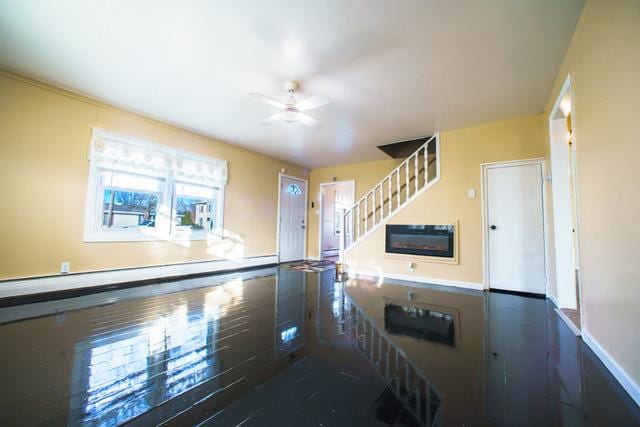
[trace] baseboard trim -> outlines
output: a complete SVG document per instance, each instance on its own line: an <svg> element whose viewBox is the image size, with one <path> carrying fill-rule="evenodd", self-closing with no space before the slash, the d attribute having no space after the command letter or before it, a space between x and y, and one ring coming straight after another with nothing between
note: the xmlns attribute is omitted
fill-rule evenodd
<svg viewBox="0 0 640 427"><path fill-rule="evenodd" d="M188 276L211 273L216 273L277 264L279 258L275 255L267 255L234 259L225 259L162 265L145 267L120 269L30 278L0 281L0 299L21 297L38 294L108 286L129 282L142 282L155 279L164 279L183 276Z"/></svg>
<svg viewBox="0 0 640 427"><path fill-rule="evenodd" d="M623 388L631 397L637 405L640 405L640 388L624 370L595 339L584 328L581 335L583 340L599 358L620 384Z"/></svg>
<svg viewBox="0 0 640 427"><path fill-rule="evenodd" d="M488 291L495 293L499 293L509 295L513 295L527 298L542 299L546 299L546 296L544 294L540 294L528 292L519 291L502 289L494 288L489 288Z"/></svg>
<svg viewBox="0 0 640 427"><path fill-rule="evenodd" d="M553 303L557 308L558 306L558 302L555 296L550 293L547 293L547 298L549 298Z"/></svg>
<svg viewBox="0 0 640 427"><path fill-rule="evenodd" d="M328 250L323 250L321 256L337 256L339 253L339 249L332 249Z"/></svg>
<svg viewBox="0 0 640 427"><path fill-rule="evenodd" d="M386 278L405 281L421 283L425 283L446 286L456 287L481 291L485 290L483 283L470 282L466 282L419 276L399 274L392 274L384 273L382 279ZM371 271L348 269L348 273L353 276L358 277L372 277L378 279L380 278L380 274L376 272Z"/></svg>

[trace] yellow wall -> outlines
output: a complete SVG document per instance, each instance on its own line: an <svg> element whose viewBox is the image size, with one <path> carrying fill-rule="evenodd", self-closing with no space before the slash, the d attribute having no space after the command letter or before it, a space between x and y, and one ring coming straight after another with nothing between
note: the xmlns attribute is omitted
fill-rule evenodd
<svg viewBox="0 0 640 427"><path fill-rule="evenodd" d="M59 272L61 261L69 261L73 272L214 259L224 257L271 255L276 254L276 225L278 173L283 166L289 174L306 177L307 171L291 164L111 107L6 73L0 75L0 195L0 279L55 274ZM84 212L89 164L87 156L93 126L216 157L228 161L229 179L225 194L224 227L230 238L221 243L209 245L205 241L169 242L83 243Z"/></svg>
<svg viewBox="0 0 640 427"><path fill-rule="evenodd" d="M336 178L336 181L355 180L355 201L359 200L368 191L400 163L403 159L389 159L378 161L343 165L331 167L315 169L310 172L309 187L309 196L307 248L307 253L309 258L315 258L319 256L319 228L320 184L331 182ZM315 203L312 209L311 202Z"/></svg>
<svg viewBox="0 0 640 427"><path fill-rule="evenodd" d="M417 276L443 280L481 284L483 280L483 267L481 185L481 163L544 157L544 142L542 116L538 115L440 133L441 167L440 181L390 220L390 224L434 223L458 221L459 227L458 264L450 264L424 261L419 257L386 255L384 248L384 226L378 229L347 254L346 261L351 268L369 271L381 271L386 274ZM409 272L407 266L409 260L416 262L415 272ZM476 189L476 197L472 199L467 197L467 189Z"/></svg>
<svg viewBox="0 0 640 427"><path fill-rule="evenodd" d="M637 388L640 383L640 335L637 330L640 323L638 304L640 300L640 270L637 265L640 258L640 203L637 198L640 173L638 162L640 155L640 5L639 0L589 0L584 8L571 43L559 72L544 116L545 122L567 76L571 75L574 102L572 116L575 133L580 244L579 248L583 307L582 320L584 330L597 341L635 382Z"/></svg>

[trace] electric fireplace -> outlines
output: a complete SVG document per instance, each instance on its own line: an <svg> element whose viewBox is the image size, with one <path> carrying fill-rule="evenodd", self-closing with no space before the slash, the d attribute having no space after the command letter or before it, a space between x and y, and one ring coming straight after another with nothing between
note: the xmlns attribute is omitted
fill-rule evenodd
<svg viewBox="0 0 640 427"><path fill-rule="evenodd" d="M455 225L408 225L388 224L386 227L386 235L385 250L387 253L415 255L448 258L454 258Z"/></svg>

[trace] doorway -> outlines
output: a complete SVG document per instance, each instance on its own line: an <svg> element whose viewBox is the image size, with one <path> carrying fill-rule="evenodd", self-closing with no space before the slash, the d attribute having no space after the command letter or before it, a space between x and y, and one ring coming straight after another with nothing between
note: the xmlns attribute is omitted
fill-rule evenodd
<svg viewBox="0 0 640 427"><path fill-rule="evenodd" d="M560 311L560 315L576 333L581 328L580 309L578 216L577 211L576 167L576 152L573 103L570 77L567 77L549 117L550 147L554 233L555 279L556 288L553 296Z"/></svg>
<svg viewBox="0 0 640 427"><path fill-rule="evenodd" d="M278 232L278 250L279 262L287 262L305 259L306 247L307 187L307 181L280 173L279 178Z"/></svg>
<svg viewBox="0 0 640 427"><path fill-rule="evenodd" d="M343 215L345 210L349 209L353 206L355 197L355 181L336 181L320 184L320 210L319 245L319 258L335 261L339 260L340 240L344 231L341 227L341 215Z"/></svg>
<svg viewBox="0 0 640 427"><path fill-rule="evenodd" d="M490 164L482 165L484 187L483 198L485 213L485 261L486 281L490 289L545 295L546 287L545 249L542 160L522 161Z"/></svg>

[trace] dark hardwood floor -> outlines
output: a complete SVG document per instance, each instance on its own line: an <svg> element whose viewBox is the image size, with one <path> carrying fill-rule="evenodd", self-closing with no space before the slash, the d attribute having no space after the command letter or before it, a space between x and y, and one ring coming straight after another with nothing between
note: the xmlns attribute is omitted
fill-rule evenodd
<svg viewBox="0 0 640 427"><path fill-rule="evenodd" d="M334 270L309 274L281 267L118 290L68 299L0 309L0 340L3 349L0 367L0 426L54 425L217 425L221 426L380 425L515 426L574 425L631 426L640 424L640 410L586 345L567 328L548 301L505 294L487 293L427 285L411 287L405 282L334 281Z"/></svg>

